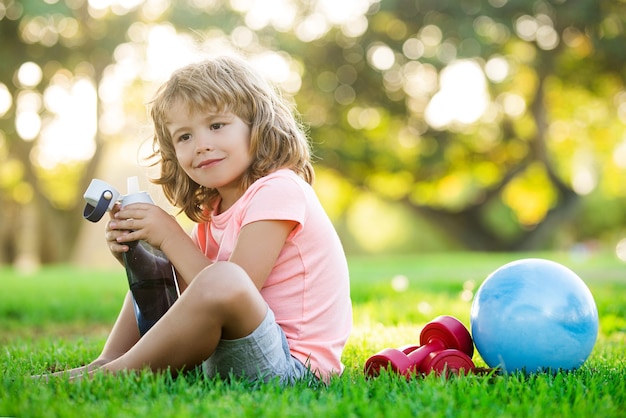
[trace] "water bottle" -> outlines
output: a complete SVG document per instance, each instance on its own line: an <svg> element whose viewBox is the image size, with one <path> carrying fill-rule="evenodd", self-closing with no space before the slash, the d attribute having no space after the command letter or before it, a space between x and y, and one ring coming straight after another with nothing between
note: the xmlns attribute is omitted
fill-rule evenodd
<svg viewBox="0 0 626 418"><path fill-rule="evenodd" d="M143 240L127 243L129 250L123 254L123 260L132 297L135 314L141 337L161 318L177 299L180 293L174 268L163 252L153 247ZM113 187L95 178L85 194L85 199L87 203L83 216L92 222L96 222L103 216L106 211L111 210L119 194ZM121 204L122 208L133 203L145 203L154 204L148 193L144 191L140 191L137 177L129 177L128 182L128 194L121 198Z"/></svg>

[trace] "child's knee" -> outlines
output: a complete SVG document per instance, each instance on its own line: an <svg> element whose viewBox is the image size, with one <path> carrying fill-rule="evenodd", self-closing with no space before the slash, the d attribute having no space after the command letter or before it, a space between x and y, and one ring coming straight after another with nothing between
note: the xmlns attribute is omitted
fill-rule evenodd
<svg viewBox="0 0 626 418"><path fill-rule="evenodd" d="M226 304L241 300L241 298L253 292L258 292L252 281L243 268L232 262L225 261L215 263L201 271L193 281L188 291L192 292L207 298L214 303L218 302Z"/></svg>

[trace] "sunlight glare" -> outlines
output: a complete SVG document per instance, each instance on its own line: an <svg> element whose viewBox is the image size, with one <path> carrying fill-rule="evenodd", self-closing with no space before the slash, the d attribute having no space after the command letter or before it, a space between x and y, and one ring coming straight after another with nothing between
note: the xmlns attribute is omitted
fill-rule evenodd
<svg viewBox="0 0 626 418"><path fill-rule="evenodd" d="M66 94L65 89L58 84L51 84L44 92L43 98L44 100L44 104L47 110L53 113L57 113L61 112L63 108L67 105Z"/></svg>
<svg viewBox="0 0 626 418"><path fill-rule="evenodd" d="M329 29L329 23L321 13L312 13L299 23L296 28L295 31L296 36L303 42L309 42L321 38Z"/></svg>
<svg viewBox="0 0 626 418"><path fill-rule="evenodd" d="M24 112L29 112L38 113L41 108L42 104L42 97L38 92L30 90L26 90L19 93L17 99L17 113Z"/></svg>
<svg viewBox="0 0 626 418"><path fill-rule="evenodd" d="M626 137L623 141L618 144L617 145L613 151L613 160L616 165L621 168L624 169L626 168Z"/></svg>
<svg viewBox="0 0 626 418"><path fill-rule="evenodd" d="M259 30L271 25L276 29L280 31L289 31L293 26L297 13L297 9L291 0L266 0L262 1L248 0L230 0L231 6L234 10L244 13L246 25L253 30Z"/></svg>
<svg viewBox="0 0 626 418"><path fill-rule="evenodd" d="M15 124L18 135L23 139L27 141L31 141L35 139L39 133L41 128L41 119L39 114L42 104L42 99L39 93L31 90L26 90L21 92L20 92L17 98Z"/></svg>
<svg viewBox="0 0 626 418"><path fill-rule="evenodd" d="M364 16L357 16L351 20L346 22L341 26L341 30L344 35L348 37L355 38L359 37L365 33L368 27L368 19Z"/></svg>
<svg viewBox="0 0 626 418"><path fill-rule="evenodd" d="M442 70L440 76L440 89L432 98L426 108L424 116L428 124L437 129L442 129L456 122L467 125L476 122L486 111L489 100L487 93L485 76L480 67L476 62L469 60L455 61Z"/></svg>
<svg viewBox="0 0 626 418"><path fill-rule="evenodd" d="M88 0L88 3L89 7L98 10L103 10L111 6L114 0Z"/></svg>
<svg viewBox="0 0 626 418"><path fill-rule="evenodd" d="M428 302L426 301L422 301L417 304L417 310L421 313L427 315L431 314L433 310L433 309L432 305Z"/></svg>
<svg viewBox="0 0 626 418"><path fill-rule="evenodd" d="M138 77L142 67L143 62L142 51L139 45L132 43L125 43L119 45L115 48L113 56L114 56L116 63L116 72L121 75L123 80L130 82Z"/></svg>
<svg viewBox="0 0 626 418"><path fill-rule="evenodd" d="M146 23L142 22L135 22L131 24L127 31L127 35L130 41L137 43L142 43L146 41L148 34L149 27Z"/></svg>
<svg viewBox="0 0 626 418"><path fill-rule="evenodd" d="M47 107L55 110L55 116L46 123L41 133L41 138L35 158L40 165L45 168L52 168L58 164L73 161L83 161L92 157L95 151L95 143L97 108L97 100L95 88L90 80L82 78L77 80L66 89L57 85L46 97Z"/></svg>
<svg viewBox="0 0 626 418"><path fill-rule="evenodd" d="M531 41L535 39L537 28L538 30L538 25L536 21L532 16L526 15L522 15L516 20L515 24L515 28L517 33L523 40L527 41Z"/></svg>
<svg viewBox="0 0 626 418"><path fill-rule="evenodd" d="M379 2L376 0L344 0L340 1L334 0L318 0L317 5L317 10L321 12L332 24L342 24L353 20L358 17L366 14L371 5Z"/></svg>
<svg viewBox="0 0 626 418"><path fill-rule="evenodd" d="M626 262L626 238L620 240L616 246L616 254L619 259L625 262Z"/></svg>
<svg viewBox="0 0 626 418"><path fill-rule="evenodd" d="M377 128L380 124L382 119L380 113L377 109L373 108L364 108L356 106L354 107L348 112L347 119L350 125L355 129L362 129L371 130Z"/></svg>
<svg viewBox="0 0 626 418"><path fill-rule="evenodd" d="M419 35L424 45L432 47L437 47L441 42L443 38L443 34L441 30L438 26L434 25L428 25L423 27L420 31Z"/></svg>
<svg viewBox="0 0 626 418"><path fill-rule="evenodd" d="M41 128L42 123L39 114L31 111L25 111L17 113L15 121L16 129L19 136L26 141L31 141L35 139L39 133Z"/></svg>
<svg viewBox="0 0 626 418"><path fill-rule="evenodd" d="M31 88L37 86L41 82L43 74L42 69L36 63L32 62L24 62L20 67L18 71L17 76L19 83L24 87L29 87Z"/></svg>
<svg viewBox="0 0 626 418"><path fill-rule="evenodd" d="M262 53L250 58L252 63L266 79L276 85L280 85L281 89L285 92L291 94L297 93L301 86L301 78L299 74L291 69L288 58L278 53L267 51L269 52Z"/></svg>
<svg viewBox="0 0 626 418"><path fill-rule="evenodd" d="M127 12L136 8L146 1L144 0L88 0L88 4L90 8L94 11L100 12L110 8L112 12L118 15L123 15L127 13Z"/></svg>
<svg viewBox="0 0 626 418"><path fill-rule="evenodd" d="M414 38L408 38L404 43L402 47L402 51L407 58L414 60L421 58L424 53L425 48L421 40Z"/></svg>
<svg viewBox="0 0 626 418"><path fill-rule="evenodd" d="M497 83L505 80L509 74L509 66L507 61L504 57L500 56L495 56L488 60L485 66L485 73L488 78L492 81Z"/></svg>
<svg viewBox="0 0 626 418"><path fill-rule="evenodd" d="M13 99L11 94L5 84L0 81L0 117L4 116L8 112L12 105Z"/></svg>
<svg viewBox="0 0 626 418"><path fill-rule="evenodd" d="M315 0L310 7L310 12L306 13L303 17L299 17L298 7L293 0L230 0L230 5L232 9L244 15L246 25L253 30L260 30L270 25L279 31L287 31L292 30L301 41L308 42L318 39L327 33L333 25L340 26L343 34L349 37L357 37L361 35L367 30L368 22L365 15L373 4L378 3L380 0L346 0L339 2L335 0Z"/></svg>
<svg viewBox="0 0 626 418"><path fill-rule="evenodd" d="M391 286L394 291L399 292L405 292L409 287L410 283L408 277L404 275L400 274L395 276L391 279Z"/></svg>
<svg viewBox="0 0 626 418"><path fill-rule="evenodd" d="M161 24L151 28L148 35L148 42L146 54L147 60L145 67L141 74L143 79L147 81L160 81L166 79L175 70L194 61L198 57L197 50L194 46L194 41L188 36L178 35L175 28L169 24Z"/></svg>
<svg viewBox="0 0 626 418"><path fill-rule="evenodd" d="M119 5L121 7L127 10L131 10L137 7L146 1L144 0L117 0L115 3ZM153 1L148 1L148 3L156 3Z"/></svg>
<svg viewBox="0 0 626 418"><path fill-rule="evenodd" d="M189 0L192 6L197 7L195 8L213 9L218 7L222 4L220 0Z"/></svg>
<svg viewBox="0 0 626 418"><path fill-rule="evenodd" d="M410 97L422 97L435 91L437 86L437 76L438 76L436 68L430 64L424 64L412 61L408 63L403 67L404 79L404 84L403 89Z"/></svg>
<svg viewBox="0 0 626 418"><path fill-rule="evenodd" d="M594 167L593 157L588 152L578 151L574 159L574 163L572 181L572 187L574 191L580 195L587 195L593 191L596 187L598 182L598 176Z"/></svg>
<svg viewBox="0 0 626 418"><path fill-rule="evenodd" d="M395 55L392 49L388 46L384 44L378 44L371 47L368 51L368 60L373 68L380 70L388 70L394 65L395 61Z"/></svg>
<svg viewBox="0 0 626 418"><path fill-rule="evenodd" d="M537 32L537 42L540 47L545 50L553 50L558 46L559 42L559 37L557 33L553 27L549 26L542 26Z"/></svg>
<svg viewBox="0 0 626 418"><path fill-rule="evenodd" d="M289 65L285 59L280 54L272 52L266 52L251 58L251 61L265 77L276 83L280 83L288 79L290 72Z"/></svg>
<svg viewBox="0 0 626 418"><path fill-rule="evenodd" d="M520 16L515 23L515 29L520 38L526 41L536 41L539 47L544 50L551 50L557 47L559 43L559 36L554 28L554 24L551 18L544 14L540 14L535 17L527 15Z"/></svg>
<svg viewBox="0 0 626 418"><path fill-rule="evenodd" d="M122 105L118 103L114 103L106 106L106 110L100 115L99 124L100 133L101 132L106 135L114 135L121 132L124 128L127 115L125 113Z"/></svg>
<svg viewBox="0 0 626 418"><path fill-rule="evenodd" d="M626 123L626 102L622 102L624 103L619 104L617 111L618 117L623 123Z"/></svg>
<svg viewBox="0 0 626 418"><path fill-rule="evenodd" d="M597 181L595 172L588 168L589 167L579 168L580 169L575 170L574 176L572 184L574 191L580 195L586 195L592 192L595 188Z"/></svg>
<svg viewBox="0 0 626 418"><path fill-rule="evenodd" d="M123 77L117 70L116 66L113 65L106 68L103 75L102 80L99 84L98 91L100 101L106 106L115 103L119 103L123 95Z"/></svg>
<svg viewBox="0 0 626 418"><path fill-rule="evenodd" d="M148 19L153 21L156 20L165 13L167 12L170 7L170 0L148 0L143 4L142 11L143 15Z"/></svg>
<svg viewBox="0 0 626 418"><path fill-rule="evenodd" d="M514 118L522 116L526 110L526 104L524 100L520 95L512 93L504 93L497 98L501 101L502 108L505 114Z"/></svg>
<svg viewBox="0 0 626 418"><path fill-rule="evenodd" d="M257 36L254 31L249 28L245 26L237 26L231 33L231 38L234 45L241 48L247 48L254 44L257 40Z"/></svg>

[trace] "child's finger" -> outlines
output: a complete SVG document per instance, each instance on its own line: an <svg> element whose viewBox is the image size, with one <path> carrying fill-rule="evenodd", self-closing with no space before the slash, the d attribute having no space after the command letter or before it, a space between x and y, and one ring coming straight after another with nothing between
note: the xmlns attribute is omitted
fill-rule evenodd
<svg viewBox="0 0 626 418"><path fill-rule="evenodd" d="M114 253L120 253L127 252L129 248L128 246L114 241L109 243L109 247L111 252Z"/></svg>

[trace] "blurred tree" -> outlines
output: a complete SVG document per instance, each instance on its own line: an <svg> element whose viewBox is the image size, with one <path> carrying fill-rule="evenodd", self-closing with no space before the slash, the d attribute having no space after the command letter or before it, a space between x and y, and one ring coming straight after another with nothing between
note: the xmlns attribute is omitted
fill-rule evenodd
<svg viewBox="0 0 626 418"><path fill-rule="evenodd" d="M322 164L330 166L359 186L399 202L459 240L467 248L486 250L519 250L551 246L557 228L571 221L581 197L600 187L616 196L625 196L625 187L613 185L615 176L623 176L624 160L626 95L624 84L626 2L605 0L496 0L482 1L398 0L375 3L368 16L367 30L355 37L347 30L335 30L311 43L301 58L307 71L298 100L308 119L314 121L313 137L322 139L318 151Z"/></svg>
<svg viewBox="0 0 626 418"><path fill-rule="evenodd" d="M68 260L81 223L76 221L83 206L82 194L99 163L105 146L124 139L123 127L144 119L145 92L156 80L153 71L172 69L186 63L180 48L162 42L174 33L191 45L218 50L225 44L272 61L277 56L290 67L280 82L293 95L310 128L325 181L334 172L343 180L328 183L341 190L335 215L347 214L353 196L362 192L402 205L439 228L467 248L485 250L512 250L549 245L558 227L570 222L582 197L592 195L604 200L626 195L626 184L617 180L626 168L625 22L626 2L615 0L344 0L293 0L249 1L241 0L129 1L48 0L23 2L0 0L0 38L3 54L0 67L0 262L14 261L17 255L30 252L45 262ZM74 89L96 92L97 126L83 141L94 143L79 157L50 159L50 137L64 136L70 129L52 128L59 112L55 98ZM66 154L80 144L67 142ZM611 228L615 224L597 223L598 228ZM274 64L274 76L284 68ZM109 83L116 76L122 87ZM150 61L161 53L161 61Z"/></svg>
<svg viewBox="0 0 626 418"><path fill-rule="evenodd" d="M93 133L77 131L77 135L86 135L75 139L87 144L93 141L93 152L82 158L62 158L72 154L73 143L60 141L57 145L45 144L41 134L58 120L58 107L68 106L68 100L55 103L55 97L66 96L81 80L87 81L94 93L108 64L112 61L114 49L126 39L125 31L118 31L119 27L128 27L137 17L130 13L124 16L106 15L97 18L90 14L87 1L25 1L3 0L0 4L0 39L2 43L2 57L0 64L0 199L3 215L0 219L0 262L23 262L27 265L68 260L72 252L80 226L76 219L81 216L84 205L82 196L100 161L105 142L97 129L97 115L94 114ZM56 150L56 161L46 161L45 146L66 148ZM63 132L52 132L48 135L69 136L74 127L65 125ZM80 125L85 114L74 114L74 125ZM98 109L95 94L92 109Z"/></svg>

